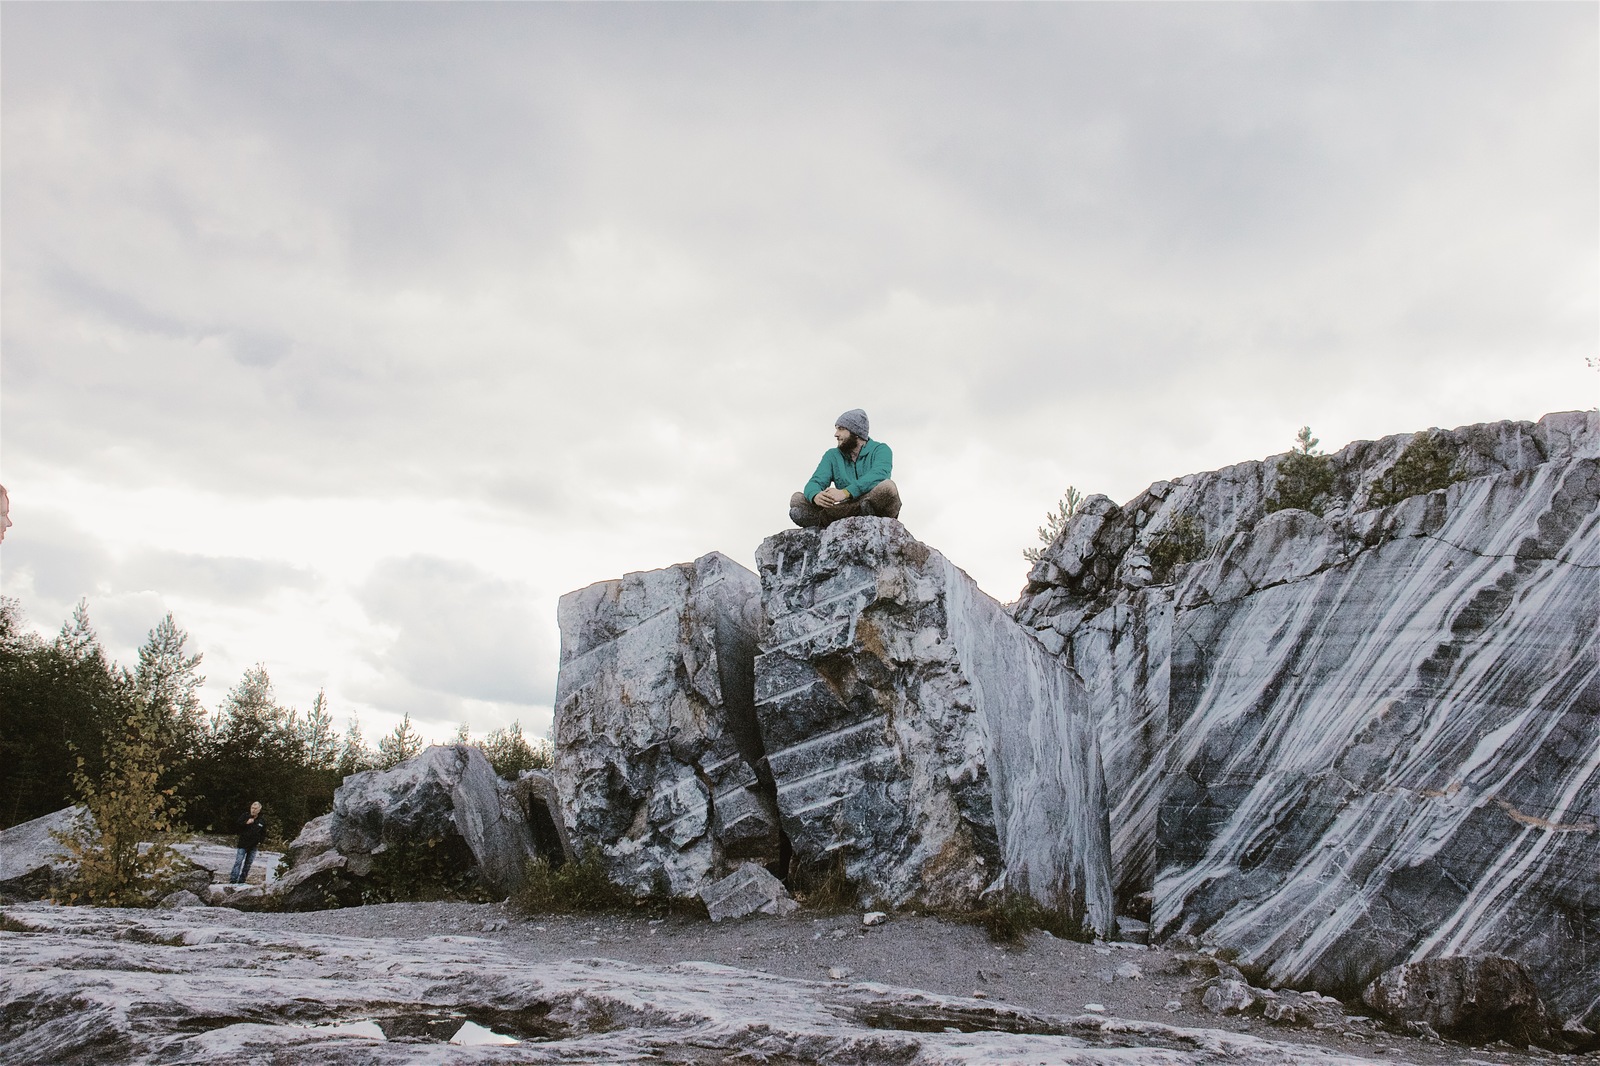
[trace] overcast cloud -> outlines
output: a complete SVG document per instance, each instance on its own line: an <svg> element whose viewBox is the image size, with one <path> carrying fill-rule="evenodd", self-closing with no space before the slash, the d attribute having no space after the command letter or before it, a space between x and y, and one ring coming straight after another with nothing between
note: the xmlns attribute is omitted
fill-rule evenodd
<svg viewBox="0 0 1600 1066"><path fill-rule="evenodd" d="M556 664L555 598L586 583L721 550L747 564L827 445L834 415L860 405L895 453L907 524L1005 601L1018 592L1034 527L1068 484L1125 500L1152 480L1283 451L1304 422L1331 448L1360 437L1594 406L1600 259L1600 7L1520 4L630 4L4 4L3 18L3 479L14 500L3 582L41 629L53 630L80 595L121 661L169 608L205 654L212 706L250 663L265 661L281 696L304 707L325 686L336 714L359 713L370 738L407 710L437 737L465 716L479 734L511 720L547 726Z"/></svg>

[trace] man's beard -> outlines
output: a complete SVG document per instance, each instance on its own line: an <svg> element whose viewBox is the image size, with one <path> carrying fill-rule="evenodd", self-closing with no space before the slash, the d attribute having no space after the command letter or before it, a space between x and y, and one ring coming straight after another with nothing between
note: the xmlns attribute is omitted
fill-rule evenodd
<svg viewBox="0 0 1600 1066"><path fill-rule="evenodd" d="M839 445L839 449L846 457L853 458L858 454L861 447L866 441L852 433L844 443Z"/></svg>

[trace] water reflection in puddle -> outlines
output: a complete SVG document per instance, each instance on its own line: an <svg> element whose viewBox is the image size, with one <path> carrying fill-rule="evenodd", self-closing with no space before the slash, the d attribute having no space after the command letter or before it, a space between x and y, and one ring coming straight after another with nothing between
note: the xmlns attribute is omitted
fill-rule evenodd
<svg viewBox="0 0 1600 1066"><path fill-rule="evenodd" d="M383 1041L446 1043L461 1045L515 1045L521 1043L520 1039L497 1032L460 1014L434 1015L419 1014L295 1026L322 1034L346 1036Z"/></svg>

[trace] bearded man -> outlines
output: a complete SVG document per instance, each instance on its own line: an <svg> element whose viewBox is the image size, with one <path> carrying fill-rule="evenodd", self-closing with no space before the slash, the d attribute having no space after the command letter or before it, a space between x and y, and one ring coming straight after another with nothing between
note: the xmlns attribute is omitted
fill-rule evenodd
<svg viewBox="0 0 1600 1066"><path fill-rule="evenodd" d="M897 488L891 478L893 453L887 444L871 439L869 420L863 409L853 409L840 415L835 424L834 435L837 447L827 450L805 489L792 495L789 515L796 525L803 527L824 527L841 518L863 516L897 518L902 507Z"/></svg>

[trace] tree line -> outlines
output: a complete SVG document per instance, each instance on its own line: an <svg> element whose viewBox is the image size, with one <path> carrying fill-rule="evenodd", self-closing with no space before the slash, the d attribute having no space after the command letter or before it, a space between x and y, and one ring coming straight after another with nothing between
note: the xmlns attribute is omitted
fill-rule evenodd
<svg viewBox="0 0 1600 1066"><path fill-rule="evenodd" d="M159 787L173 794L190 830L228 833L251 800L263 800L276 844L293 838L305 821L331 810L334 791L347 775L371 769L387 769L420 753L425 743L407 716L371 748L353 715L343 733L337 731L323 691L306 712L279 703L264 664L250 667L213 712L200 704L202 654L190 651L189 637L169 612L148 634L132 670L109 660L91 623L86 602L80 602L53 640L44 640L27 628L18 600L0 596L0 828L26 821L85 799L85 786L127 768L109 765L109 753L126 749L120 741L133 718L152 722L146 760L160 768ZM502 777L550 764L550 743L526 738L518 722L474 742L466 725L457 728L453 743L476 743Z"/></svg>

